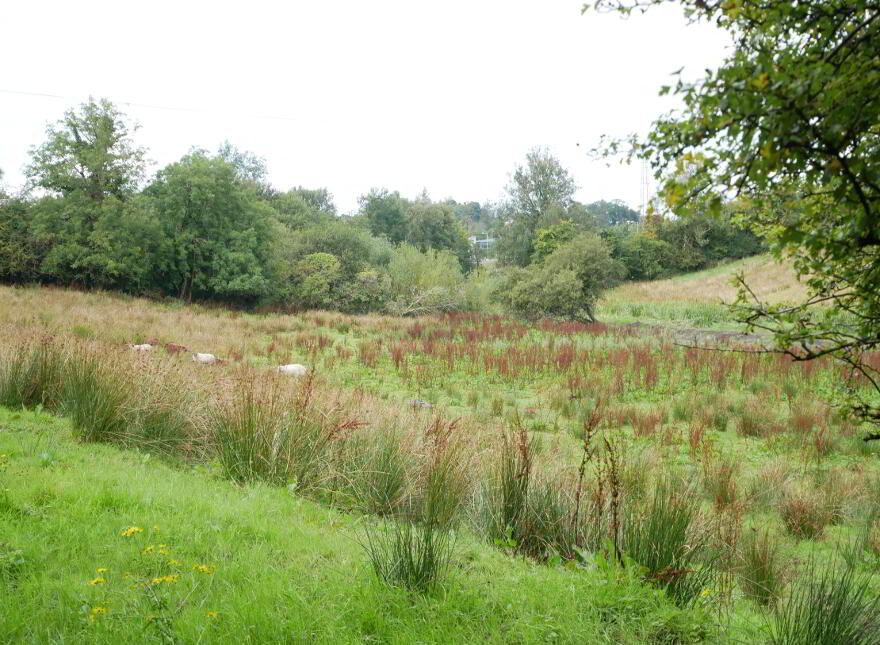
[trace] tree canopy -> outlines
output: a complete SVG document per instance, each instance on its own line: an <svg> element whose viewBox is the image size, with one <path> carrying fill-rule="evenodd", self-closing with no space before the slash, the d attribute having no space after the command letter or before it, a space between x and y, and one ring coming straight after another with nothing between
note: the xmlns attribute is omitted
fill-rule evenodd
<svg viewBox="0 0 880 645"><path fill-rule="evenodd" d="M107 100L95 101L91 99L77 110L69 109L61 120L47 128L47 141L31 150L32 162L27 169L27 175L39 186L53 193L67 195L79 190L94 200L100 200L112 196L122 199L135 190L144 173L145 165L145 150L132 142L132 133L136 128L127 124L122 114Z"/></svg>

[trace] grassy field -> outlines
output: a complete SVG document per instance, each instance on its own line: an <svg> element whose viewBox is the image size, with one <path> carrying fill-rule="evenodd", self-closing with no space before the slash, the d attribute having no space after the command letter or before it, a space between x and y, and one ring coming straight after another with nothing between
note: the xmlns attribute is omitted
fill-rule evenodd
<svg viewBox="0 0 880 645"><path fill-rule="evenodd" d="M407 319L314 312L298 316L255 315L61 290L0 288L0 357L1 453L0 566L7 591L0 615L0 633L15 634L11 642L94 642L97 638L167 642L312 642L713 642L834 643L815 635L792 636L793 624L820 631L852 620L867 643L880 632L872 621L880 581L880 447L860 440L865 429L840 416L827 402L842 387L864 388L830 359L800 364L773 355L701 350L677 345L677 336L656 327L549 322L531 325L496 317L459 316ZM151 339L226 358L227 364L206 366L160 348L142 354L127 347ZM309 378L282 377L272 368L291 361L309 366ZM855 615L828 618L826 589ZM115 576L91 586L102 567ZM164 543L168 561L153 558Z"/></svg>
<svg viewBox="0 0 880 645"><path fill-rule="evenodd" d="M720 265L711 269L657 281L627 283L608 292L599 305L599 319L617 322L631 322L638 321L668 325L715 329L737 329L736 325L726 305L735 301L737 294L732 280L741 273L750 287L762 301L772 304L802 301L806 294L806 288L797 279L791 267L777 262L770 255L762 255Z"/></svg>

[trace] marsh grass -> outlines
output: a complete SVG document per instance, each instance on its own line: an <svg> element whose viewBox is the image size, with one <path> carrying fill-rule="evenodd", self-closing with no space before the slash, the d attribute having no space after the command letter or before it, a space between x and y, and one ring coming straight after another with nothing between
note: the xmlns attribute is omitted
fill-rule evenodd
<svg viewBox="0 0 880 645"><path fill-rule="evenodd" d="M779 506L779 511L787 531L793 536L803 539L815 539L821 537L825 529L833 520L833 514L826 499L820 492L804 483L790 485L783 491Z"/></svg>
<svg viewBox="0 0 880 645"><path fill-rule="evenodd" d="M452 534L447 528L415 523L403 520L395 521L391 520L381 524L379 528L369 528L365 531L362 543L376 576L385 583L391 586L398 586L410 591L427 592L447 573L452 557L454 544Z"/></svg>
<svg viewBox="0 0 880 645"><path fill-rule="evenodd" d="M786 600L778 605L770 629L770 642L775 645L873 645L880 642L880 595L871 589L870 575L859 573L851 566L837 559L819 567L815 560L811 562L805 581L796 585Z"/></svg>
<svg viewBox="0 0 880 645"><path fill-rule="evenodd" d="M342 469L344 484L340 492L349 499L349 503L362 512L388 516L393 516L399 512L411 489L408 470L411 466L412 459L405 453L403 436L392 428L382 428L372 433L359 433L347 441Z"/></svg>
<svg viewBox="0 0 880 645"><path fill-rule="evenodd" d="M676 604L687 605L696 600L704 589L712 587L715 574L709 562L708 533L698 528L699 510L698 496L692 484L664 476L657 481L651 499L644 505L630 505L622 525L622 541L623 551L645 569L645 579L663 588Z"/></svg>
<svg viewBox="0 0 880 645"><path fill-rule="evenodd" d="M0 405L12 408L33 408L40 406L50 410L58 409L62 396L61 388L65 362L65 355L58 343L50 337L39 339L29 339L8 350L6 354L0 358Z"/></svg>
<svg viewBox="0 0 880 645"><path fill-rule="evenodd" d="M747 531L741 543L740 556L739 580L745 595L760 605L772 607L781 596L785 585L779 542L766 528L760 530L754 529Z"/></svg>
<svg viewBox="0 0 880 645"><path fill-rule="evenodd" d="M70 417L74 432L80 440L93 442L124 443L128 434L128 420L125 413L128 403L133 399L132 381L123 374L123 369L114 357L102 357L93 352L87 350L71 354L65 368L62 389L63 412Z"/></svg>
<svg viewBox="0 0 880 645"><path fill-rule="evenodd" d="M454 437L455 422L448 422L437 416L428 426L423 436L426 450L418 479L418 493L407 500L407 508L399 510L396 520L388 520L378 525L367 524L361 541L376 576L387 584L418 592L426 592L442 579L449 568L454 549L454 528L458 521L458 512L462 505L467 491L466 465L463 444Z"/></svg>

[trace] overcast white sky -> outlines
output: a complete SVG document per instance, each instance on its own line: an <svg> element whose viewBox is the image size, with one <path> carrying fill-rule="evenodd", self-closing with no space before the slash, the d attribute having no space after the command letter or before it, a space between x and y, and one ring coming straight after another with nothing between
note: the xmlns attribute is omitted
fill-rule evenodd
<svg viewBox="0 0 880 645"><path fill-rule="evenodd" d="M510 173L533 146L547 146L576 178L579 200L620 199L638 208L640 169L590 160L585 152L602 136L645 131L653 118L674 105L672 99L656 97L659 86L672 81L670 73L684 65L684 77L693 78L722 61L727 37L708 26L687 26L677 8L665 7L625 21L616 15L580 14L582 0L328 0L273 2L85 1L8 1L0 9L0 62L0 164L7 187L19 186L30 147L45 140L45 127L91 95L110 99L141 126L135 139L148 148L154 171L198 146L214 151L224 139L267 159L271 183L282 190L298 185L329 188L341 213L356 210L358 197L373 187L386 187L412 198L425 187L432 198L482 202L501 198ZM65 98L11 94L9 90L53 95Z"/></svg>

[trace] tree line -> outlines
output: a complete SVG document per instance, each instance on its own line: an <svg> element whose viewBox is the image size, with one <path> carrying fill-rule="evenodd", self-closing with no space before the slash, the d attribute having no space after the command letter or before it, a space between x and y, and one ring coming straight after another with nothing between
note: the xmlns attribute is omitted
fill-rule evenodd
<svg viewBox="0 0 880 645"><path fill-rule="evenodd" d="M512 175L506 199L497 204L432 200L425 192L411 200L387 189L374 189L360 198L357 214L339 215L326 188L278 190L267 181L266 162L225 142L214 154L198 148L146 178L146 150L134 144L134 128L111 102L90 100L48 128L46 140L31 150L27 189L17 195L0 194L0 282L38 283L124 291L129 294L288 309L336 309L351 313L382 312L412 314L451 310L503 310L529 317L554 316L591 320L600 291L624 279L652 279L759 252L762 243L754 234L734 226L730 217L699 216L684 220L658 218L643 226L637 213L620 201L576 202L574 179L547 150L534 149ZM478 251L468 237L478 233L496 241L488 250ZM480 260L497 259L490 269Z"/></svg>

